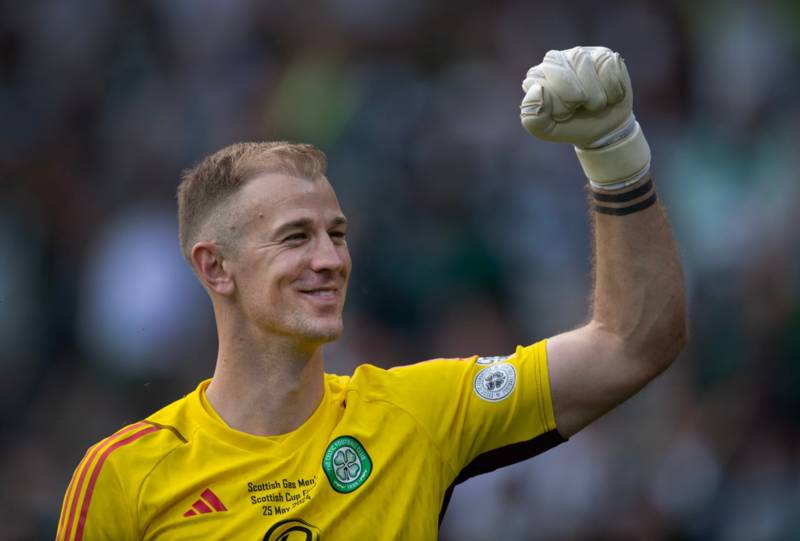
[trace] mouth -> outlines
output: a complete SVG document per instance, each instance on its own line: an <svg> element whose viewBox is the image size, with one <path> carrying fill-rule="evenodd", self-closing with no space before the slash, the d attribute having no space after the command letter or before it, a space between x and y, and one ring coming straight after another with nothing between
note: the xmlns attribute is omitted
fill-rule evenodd
<svg viewBox="0 0 800 541"><path fill-rule="evenodd" d="M303 295L318 302L333 302L338 301L339 295L339 287L323 287L311 289L304 289L300 291Z"/></svg>

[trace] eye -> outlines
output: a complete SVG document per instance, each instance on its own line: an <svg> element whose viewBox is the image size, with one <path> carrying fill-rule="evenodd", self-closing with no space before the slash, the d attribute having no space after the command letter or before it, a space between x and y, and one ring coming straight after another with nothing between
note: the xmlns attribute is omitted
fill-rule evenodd
<svg viewBox="0 0 800 541"><path fill-rule="evenodd" d="M329 235L333 240L340 241L344 241L346 238L346 232L342 230L334 230L329 233Z"/></svg>
<svg viewBox="0 0 800 541"><path fill-rule="evenodd" d="M288 236L283 239L284 242L299 242L303 241L307 239L307 234L303 232L298 232L292 234Z"/></svg>

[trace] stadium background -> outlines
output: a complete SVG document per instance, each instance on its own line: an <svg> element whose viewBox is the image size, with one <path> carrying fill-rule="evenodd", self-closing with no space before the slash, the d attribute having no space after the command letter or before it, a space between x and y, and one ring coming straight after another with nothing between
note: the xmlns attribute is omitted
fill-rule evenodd
<svg viewBox="0 0 800 541"><path fill-rule="evenodd" d="M329 155L329 173L352 224L350 244L355 264L343 340L327 349L328 370L348 373L360 361L387 366L438 356L500 354L583 321L590 284L590 242L582 174L570 148L535 141L519 125L520 82L526 70L552 48L601 43L624 53L633 78L636 112L654 151L653 171L682 247L691 309L691 340L676 365L638 396L565 445L536 459L469 482L456 491L441 539L634 540L800 540L800 204L797 149L800 145L800 7L792 0L715 2L432 2L424 0L254 1L177 0L149 2L43 0L39 2L3 2L0 13L0 161L0 539L51 539L68 477L88 444L189 391L212 370L216 347L210 305L178 255L174 195L178 174L205 154L233 141L284 138L316 143Z"/></svg>

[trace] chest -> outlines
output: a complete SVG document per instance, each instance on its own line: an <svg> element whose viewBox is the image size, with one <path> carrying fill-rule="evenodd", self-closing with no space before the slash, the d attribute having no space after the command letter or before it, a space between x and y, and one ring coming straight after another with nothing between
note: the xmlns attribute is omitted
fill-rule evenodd
<svg viewBox="0 0 800 541"><path fill-rule="evenodd" d="M275 540L315 540L324 534L326 541L338 539L436 539L439 512L448 481L446 468L438 451L411 416L389 404L381 403L352 404L339 419L289 446L279 445L261 450L241 449L200 434L185 448L175 452L151 474L143 487L139 515L145 539L172 540L186 539Z"/></svg>

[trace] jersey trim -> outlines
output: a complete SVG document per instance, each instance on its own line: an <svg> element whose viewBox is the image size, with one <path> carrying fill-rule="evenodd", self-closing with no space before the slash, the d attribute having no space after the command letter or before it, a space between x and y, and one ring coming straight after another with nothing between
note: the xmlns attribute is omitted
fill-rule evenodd
<svg viewBox="0 0 800 541"><path fill-rule="evenodd" d="M160 430L160 427L150 426L124 439L117 441L107 448L100 457L90 479L86 492L77 528L75 541L81 541L91 499L96 482L104 463L110 454L119 447L126 445L150 433Z"/></svg>
<svg viewBox="0 0 800 541"><path fill-rule="evenodd" d="M150 433L160 430L162 427L143 422L138 422L123 429L103 440L88 451L86 456L79 468L81 472L70 498L71 502L69 514L64 535L58 539L69 540L72 532L73 525L75 525L74 541L82 540L91 499L95 485L105 462L113 451L138 439ZM76 511L83 492L82 503L76 524L74 524ZM88 474L89 479L84 492L83 484ZM127 433L135 432L123 438ZM72 486L69 487L68 493L72 490ZM95 463L95 458L99 456Z"/></svg>
<svg viewBox="0 0 800 541"><path fill-rule="evenodd" d="M124 428L106 438L89 448L80 464L76 469L71 482L67 490L67 495L64 502L62 514L62 519L67 516L66 511L69 507L69 514L67 520L63 522L60 526L58 534L58 539L68 540L72 531L75 514L82 490L85 477L100 449L115 438L141 427L142 423L139 422Z"/></svg>
<svg viewBox="0 0 800 541"><path fill-rule="evenodd" d="M57 539L62 539L63 530L68 521L64 520L66 516L66 511L71 498L70 493L75 485L75 481L78 476L78 470L80 470L80 463L79 467L75 469L72 476L64 497L60 514L60 520L57 531Z"/></svg>
<svg viewBox="0 0 800 541"><path fill-rule="evenodd" d="M455 486L475 476L493 471L499 468L531 458L567 441L554 429L531 439L502 447L480 454L466 466L462 470L447 489L444 496L441 510L439 516L439 525L441 523L451 498Z"/></svg>
<svg viewBox="0 0 800 541"><path fill-rule="evenodd" d="M146 419L141 422L146 423L159 428L166 429L173 433L182 443L188 443L188 440L179 432L177 428L171 425L167 425L159 423Z"/></svg>

